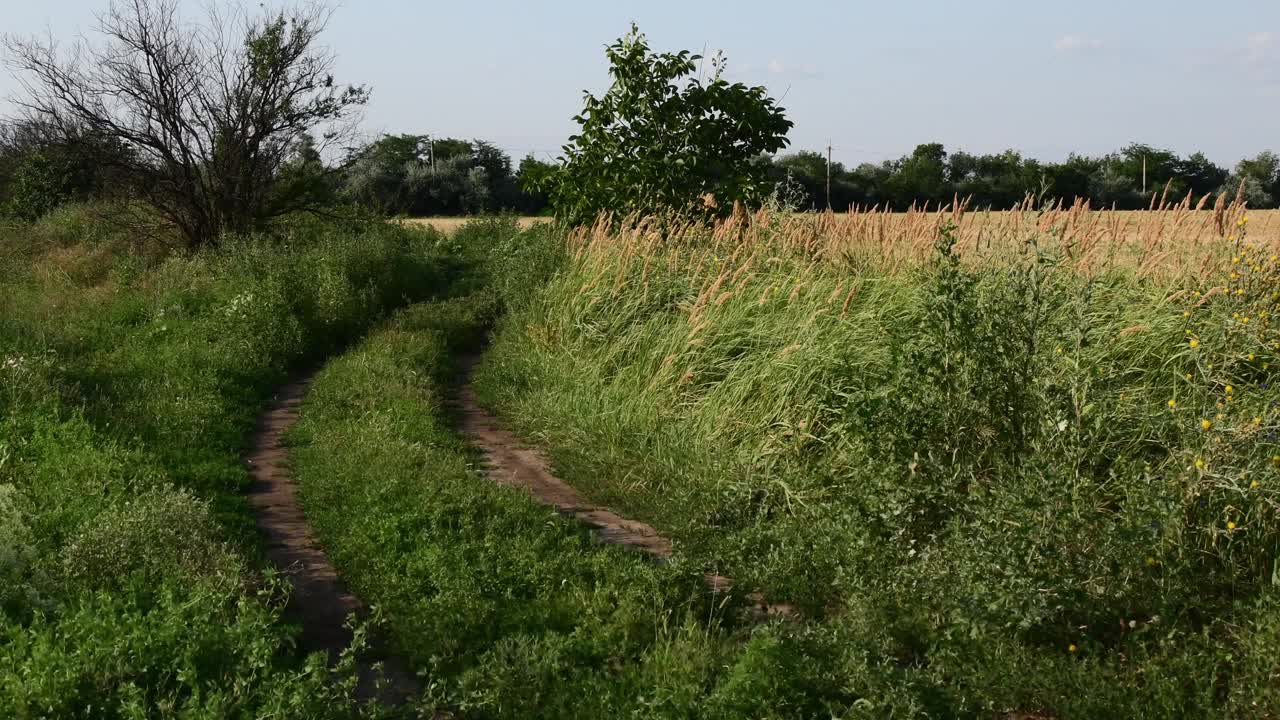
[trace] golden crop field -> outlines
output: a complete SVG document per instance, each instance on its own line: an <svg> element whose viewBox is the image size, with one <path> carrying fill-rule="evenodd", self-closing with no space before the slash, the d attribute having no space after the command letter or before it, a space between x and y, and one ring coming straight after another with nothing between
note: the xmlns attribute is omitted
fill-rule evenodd
<svg viewBox="0 0 1280 720"><path fill-rule="evenodd" d="M474 218L465 217L435 217L409 218L400 220L401 223L419 226L429 226L447 234L454 232ZM525 229L536 224L551 221L549 217L526 216L518 218L520 229Z"/></svg>
<svg viewBox="0 0 1280 720"><path fill-rule="evenodd" d="M787 216L763 211L750 215L742 213L717 224L709 237L698 223L675 229L658 220L625 221L620 233L608 221L575 233L578 244L701 245L711 236L714 247L736 246L737 261L760 260L779 251L798 252L812 260L891 272L914 265L933 256L942 231L949 228L956 252L969 264L1001 261L1035 249L1050 254L1056 263L1087 276L1120 266L1144 276L1164 278L1204 277L1235 256L1238 262L1267 262L1280 251L1280 210L1250 211L1242 205L1223 202L1211 209L1197 209L1187 205L1143 211L1092 210L1084 205L1003 211L929 210L890 212L872 209L845 213L799 213Z"/></svg>
<svg viewBox="0 0 1280 720"><path fill-rule="evenodd" d="M1089 209L1083 206L997 211L914 210L903 212L861 210L845 213L799 213L785 219L766 213L755 215L748 224L753 236L771 227L787 244L799 244L831 260L846 260L859 265L873 261L895 265L928 257L942 227L952 225L958 251L975 258L1015 248L1034 236L1060 251L1079 270L1097 270L1118 263L1135 264L1149 271L1197 271L1240 239L1261 249L1280 252L1280 210L1250 210L1226 203L1218 208L1197 209L1185 206L1139 211ZM470 220L466 217L410 218L400 222L433 227L450 234ZM551 217L519 217L521 229L551 221ZM1248 217L1244 234L1238 233L1238 221Z"/></svg>

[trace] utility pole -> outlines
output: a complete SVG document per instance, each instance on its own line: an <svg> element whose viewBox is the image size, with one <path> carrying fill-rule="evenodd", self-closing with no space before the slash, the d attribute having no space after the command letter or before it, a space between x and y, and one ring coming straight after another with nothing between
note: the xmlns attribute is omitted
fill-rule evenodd
<svg viewBox="0 0 1280 720"><path fill-rule="evenodd" d="M827 209L829 212L832 208L831 201L831 190L832 148L830 140L829 140L827 148L827 166L826 193Z"/></svg>
<svg viewBox="0 0 1280 720"><path fill-rule="evenodd" d="M429 150L429 156L431 169L433 177L436 173L436 168L434 150L434 137L432 134L428 134Z"/></svg>
<svg viewBox="0 0 1280 720"><path fill-rule="evenodd" d="M1142 193L1144 197L1147 191L1147 156L1144 154L1142 157L1143 162L1142 169Z"/></svg>

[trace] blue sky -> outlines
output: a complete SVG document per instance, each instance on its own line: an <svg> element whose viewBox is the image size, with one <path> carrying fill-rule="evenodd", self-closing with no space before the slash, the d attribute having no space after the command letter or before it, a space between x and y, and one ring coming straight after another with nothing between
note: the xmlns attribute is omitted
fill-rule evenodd
<svg viewBox="0 0 1280 720"><path fill-rule="evenodd" d="M338 80L372 85L365 125L367 132L412 132L492 139L516 156L558 154L586 88L598 92L607 82L602 47L637 21L656 49L725 50L733 79L767 86L793 119L792 149L823 149L830 140L836 158L850 164L897 157L921 142L940 141L950 149L984 152L1013 148L1043 159L1060 159L1070 152L1101 153L1137 140L1187 153L1200 149L1222 165L1271 147L1280 151L1280 3L1273 0L1221 0L1210 4L1178 0L1076 0L1070 3L987 0L724 2L507 1L434 2L347 0L334 15L324 41L338 54ZM64 0L45 4L7 0L2 30L19 33L45 32L66 40L89 29L106 0ZM0 96L16 89L6 73L0 76Z"/></svg>

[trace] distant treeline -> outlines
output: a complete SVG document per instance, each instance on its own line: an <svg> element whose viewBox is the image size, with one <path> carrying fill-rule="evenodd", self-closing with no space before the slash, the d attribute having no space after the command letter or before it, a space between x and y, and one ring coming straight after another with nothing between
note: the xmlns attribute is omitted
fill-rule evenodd
<svg viewBox="0 0 1280 720"><path fill-rule="evenodd" d="M1221 192L1235 193L1241 189L1251 208L1274 208L1280 205L1280 156L1268 151L1240 162L1230 171L1213 163L1200 152L1184 158L1171 151L1136 143L1099 158L1073 154L1062 162L1043 162L1010 150L995 154L977 155L959 151L949 154L941 143L921 144L909 155L879 164L864 163L850 170L838 162L831 163L830 207L840 212L854 205L877 205L901 209L926 201L933 205L967 198L971 207L1008 209L1031 193L1069 202L1081 197L1096 207L1139 209L1150 206L1153 195L1175 201L1191 193L1197 201L1206 194ZM827 157L817 152L801 151L772 159L774 177L791 189L793 201L804 209L827 209Z"/></svg>
<svg viewBox="0 0 1280 720"><path fill-rule="evenodd" d="M1252 208L1280 207L1280 156L1267 150L1226 170L1198 152L1184 158L1171 151L1137 143L1101 157L1071 155L1063 162L1043 162L1010 150L995 154L948 153L942 144L930 143L899 159L849 168L839 162L831 163L829 191L826 155L805 150L757 160L767 166L782 201L801 210L846 210L853 205L904 208L927 202L934 206L962 198L975 208L1010 208L1030 193L1064 201L1087 198L1094 207L1148 208L1154 196L1178 200L1190 193L1196 198L1215 192L1242 193ZM555 167L528 155L516 165L505 151L487 141L403 134L381 136L327 162L335 172L311 172L327 165L309 138L299 138L293 159L282 171L296 175L301 185L312 179L325 187L307 189L337 202L355 203L391 215L426 216L510 212L532 216L548 212L548 197L537 190L537 180ZM129 152L121 143L96 140L87 135L75 142L52 141L35 126L11 124L0 129L0 216L36 217L63 202L81 200L129 189L104 169L103 154Z"/></svg>
<svg viewBox="0 0 1280 720"><path fill-rule="evenodd" d="M429 216L512 212L534 216L547 210L547 197L532 189L531 176L552 166L528 157L515 169L509 155L490 142L411 135L386 135L341 153L337 158L323 158L311 136L299 136L281 172L280 185L287 192L304 194L322 204L354 203L390 215ZM138 193L125 180L109 170L131 152L126 144L96 139L88 133L69 139L28 122L0 125L0 216L34 219L63 203Z"/></svg>

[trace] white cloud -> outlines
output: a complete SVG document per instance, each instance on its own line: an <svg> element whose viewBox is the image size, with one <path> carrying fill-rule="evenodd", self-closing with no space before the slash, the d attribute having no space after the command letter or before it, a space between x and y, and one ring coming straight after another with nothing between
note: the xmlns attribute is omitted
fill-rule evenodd
<svg viewBox="0 0 1280 720"><path fill-rule="evenodd" d="M819 74L817 66L811 63L795 64L791 64L776 58L769 60L766 68L769 73L777 75L794 75L815 76Z"/></svg>
<svg viewBox="0 0 1280 720"><path fill-rule="evenodd" d="M1078 35L1072 34L1068 34L1063 36L1054 42L1053 47L1056 52L1061 53L1066 53L1089 50L1096 50L1102 48L1102 42L1099 40Z"/></svg>
<svg viewBox="0 0 1280 720"><path fill-rule="evenodd" d="M1248 65L1256 67L1265 63L1269 56L1275 39L1272 33L1268 31L1250 33L1246 36L1244 45L1245 51L1245 60Z"/></svg>

